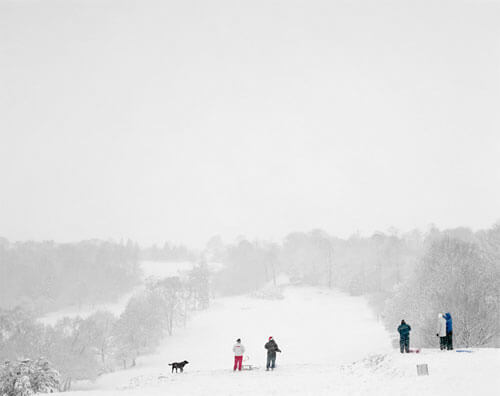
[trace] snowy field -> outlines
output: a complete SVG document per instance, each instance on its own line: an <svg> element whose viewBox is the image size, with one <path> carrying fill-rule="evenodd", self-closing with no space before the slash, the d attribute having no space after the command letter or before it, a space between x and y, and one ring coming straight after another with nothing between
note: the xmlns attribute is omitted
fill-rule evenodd
<svg viewBox="0 0 500 396"><path fill-rule="evenodd" d="M500 388L497 372L500 362L499 350L477 350L472 353L443 352L435 350L425 350L418 354L402 355L390 348L390 336L377 321L362 298L350 297L340 293L310 288L292 287L285 289L285 299L270 301L247 297L217 299L210 309L194 316L186 329L179 329L174 336L167 338L156 354L139 358L137 368L102 376L93 384L79 385L79 391L73 392L75 396L148 395L333 395L497 395ZM233 373L232 368L233 359L231 350L234 340L241 337L251 364L261 366L258 370ZM278 355L277 368L274 372L266 372L264 343L271 334L284 352ZM170 374L167 362L189 360L184 374ZM429 377L417 377L415 365L420 363L428 363L430 373Z"/></svg>
<svg viewBox="0 0 500 396"><path fill-rule="evenodd" d="M193 262L186 261L180 262L170 262L148 261L146 260L141 262L140 266L143 273L144 279L146 279L150 277L159 278L159 279L167 277L176 276L192 269L193 265Z"/></svg>
<svg viewBox="0 0 500 396"><path fill-rule="evenodd" d="M49 313L38 319L40 321L45 324L52 325L64 317L74 317L78 316L85 318L100 310L105 310L113 313L119 316L123 311L130 298L136 293L143 289L144 286L141 284L136 287L130 292L123 295L117 301L101 304L86 305L70 307ZM143 282L149 278L156 278L161 279L167 277L176 276L190 270L193 266L193 262L170 262L148 261L143 261L139 264L142 271Z"/></svg>

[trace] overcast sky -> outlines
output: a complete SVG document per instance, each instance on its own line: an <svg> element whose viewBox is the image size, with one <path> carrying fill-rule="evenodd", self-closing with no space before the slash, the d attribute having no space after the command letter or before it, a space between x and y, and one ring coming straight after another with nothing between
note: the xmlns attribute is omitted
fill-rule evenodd
<svg viewBox="0 0 500 396"><path fill-rule="evenodd" d="M343 237L358 230L365 234L393 226L404 231L416 227L425 229L431 222L442 228L459 226L488 227L500 218L500 1L311 1L248 1L0 0L0 235L13 240L42 239L70 241L88 238L130 238L146 243L168 240L199 246L216 233L229 241L238 236L278 239L290 231L320 228Z"/></svg>

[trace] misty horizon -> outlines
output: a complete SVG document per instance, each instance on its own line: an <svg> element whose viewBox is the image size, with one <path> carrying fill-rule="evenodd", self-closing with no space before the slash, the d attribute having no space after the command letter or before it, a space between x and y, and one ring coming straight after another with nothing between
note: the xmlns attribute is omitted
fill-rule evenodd
<svg viewBox="0 0 500 396"><path fill-rule="evenodd" d="M290 6L258 1L243 7L223 1L174 4L150 0L143 3L88 0L84 2L0 2L0 112L0 180L0 235L13 240L45 240L70 241L94 238L129 238L144 244L167 240L199 247L217 233L228 241L240 236L277 239L294 230L322 229L343 238L358 231L365 235L392 227L405 231L434 224L440 228L468 227L487 228L499 220L500 184L500 90L499 9L494 2L441 2L353 3L318 1Z"/></svg>
<svg viewBox="0 0 500 396"><path fill-rule="evenodd" d="M400 237L414 232L418 232L423 236L431 230L437 230L441 232L446 232L456 230L469 230L473 233L486 230L491 227L496 226L500 224L500 220L485 227L474 228L464 225L460 225L456 227L439 227L433 223L429 224L425 229L415 228L404 230L400 230L394 227L389 227L385 230L379 229L374 229L373 232L361 232L359 229L354 232L342 235L332 233L327 230L317 227L306 229L297 229L278 236L264 237L260 234L253 236L241 234L237 235L233 238L226 238L220 234L214 233L202 243L198 245L193 245L181 240L169 239L160 239L147 242L139 241L129 237L121 236L119 238L107 237L93 237L69 240L61 239L13 239L1 234L0 238L5 238L11 243L35 242L36 243L46 242L63 243L75 243L95 240L108 241L116 243L123 243L130 241L137 244L142 248L150 246L162 246L166 243L172 245L184 246L190 249L200 250L205 248L208 242L214 238L220 238L224 244L231 244L241 240L256 241L266 241L281 244L288 235L299 233L305 234L315 231L321 231L326 233L329 237L347 240L354 237L367 238L376 235L382 234L390 236L394 235Z"/></svg>

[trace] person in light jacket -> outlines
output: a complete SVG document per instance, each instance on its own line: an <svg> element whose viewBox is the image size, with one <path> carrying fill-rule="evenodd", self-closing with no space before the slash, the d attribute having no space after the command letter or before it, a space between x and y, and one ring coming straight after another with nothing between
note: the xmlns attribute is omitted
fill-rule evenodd
<svg viewBox="0 0 500 396"><path fill-rule="evenodd" d="M438 316L437 333L436 335L439 337L440 341L440 349L445 351L447 342L446 324L446 320L443 314L439 312Z"/></svg>
<svg viewBox="0 0 500 396"><path fill-rule="evenodd" d="M235 345L233 346L234 358L234 366L233 371L237 370L241 371L242 367L243 353L244 355L245 350L244 346L241 343L241 339L237 339Z"/></svg>

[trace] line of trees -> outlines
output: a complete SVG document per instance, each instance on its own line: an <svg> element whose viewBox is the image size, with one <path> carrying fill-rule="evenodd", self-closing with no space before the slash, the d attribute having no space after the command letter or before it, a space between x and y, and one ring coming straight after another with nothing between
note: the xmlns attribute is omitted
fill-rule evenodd
<svg viewBox="0 0 500 396"><path fill-rule="evenodd" d="M141 260L161 261L165 262L169 262L196 261L198 257L198 253L181 244L178 245L167 242L165 242L163 246L160 247L155 244L151 246L142 249L140 255Z"/></svg>
<svg viewBox="0 0 500 396"><path fill-rule="evenodd" d="M390 332L394 332L401 319L405 319L414 326L413 340L421 346L435 346L435 319L438 312L452 312L455 325L454 333L458 346L500 346L500 249L500 223L488 229L475 232L465 227L441 231L432 226L425 234L416 230L401 235L395 230L385 233L379 232L369 237L354 235L347 239L334 238L321 230L291 233L280 244L242 239L233 244L224 245L219 238L212 238L206 246L212 260L224 263L224 269L218 273L214 281L214 286L221 294L235 294L252 292L267 284L276 284L276 276L280 273L288 275L292 283L339 288L353 295L366 295Z"/></svg>
<svg viewBox="0 0 500 396"><path fill-rule="evenodd" d="M64 318L52 326L42 324L29 312L19 307L8 310L0 310L0 356L1 360L21 361L42 356L53 364L60 373L60 390L70 390L72 380L94 379L100 374L122 368L134 366L138 357L154 350L166 335L172 335L175 327L185 326L189 311L204 309L209 305L209 273L206 264L196 265L184 278L174 277L147 281L144 290L131 297L124 311L118 316L106 311L99 311L86 318Z"/></svg>
<svg viewBox="0 0 500 396"><path fill-rule="evenodd" d="M214 284L218 291L224 294L244 293L253 291L270 282L276 285L276 278L278 273L287 274L293 284L304 284L317 286L338 287L354 295L373 293L379 293L390 290L394 285L406 279L422 254L423 238L420 233L414 232L403 235L378 233L366 238L355 235L345 240L331 236L321 230L314 230L310 232L295 232L286 236L281 244L241 239L234 244L224 245L216 238L212 239L207 248L212 260L224 263L224 270L217 275Z"/></svg>
<svg viewBox="0 0 500 396"><path fill-rule="evenodd" d="M45 242L22 242L10 243L6 238L0 238L0 308L9 309L20 306L40 314L73 305L94 304L111 301L131 290L132 287L140 282L141 276L139 265L139 247L131 241L118 243L107 241L93 240L61 244L49 241Z"/></svg>

